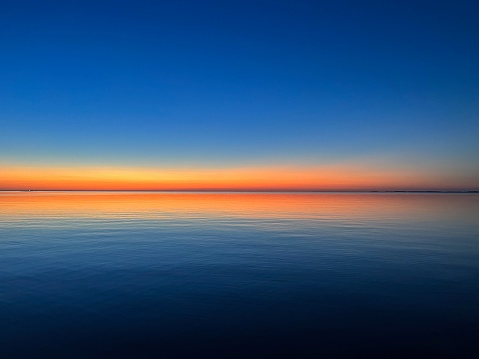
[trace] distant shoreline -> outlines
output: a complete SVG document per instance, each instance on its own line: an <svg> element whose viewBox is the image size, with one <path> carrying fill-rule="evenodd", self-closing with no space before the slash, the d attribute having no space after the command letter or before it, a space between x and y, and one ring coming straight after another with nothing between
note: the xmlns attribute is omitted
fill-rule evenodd
<svg viewBox="0 0 479 359"><path fill-rule="evenodd" d="M74 190L54 189L28 190L12 189L0 189L0 192L121 192L128 192L149 193L153 192L162 193L389 193L387 194L396 193L432 193L439 194L443 193L446 194L450 193L465 194L478 194L479 190L287 190L289 189L281 190L239 190L235 189L215 190L204 190L200 189L186 190L137 190L133 189L117 190L101 190L103 189L92 190L72 189Z"/></svg>

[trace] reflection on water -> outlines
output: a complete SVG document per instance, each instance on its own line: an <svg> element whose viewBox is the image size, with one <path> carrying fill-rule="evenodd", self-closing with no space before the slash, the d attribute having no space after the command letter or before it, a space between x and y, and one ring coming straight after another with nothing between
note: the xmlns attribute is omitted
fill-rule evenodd
<svg viewBox="0 0 479 359"><path fill-rule="evenodd" d="M0 200L0 356L52 357L159 356L272 356L287 354L291 356L419 356L432 355L474 357L479 351L479 196L472 194L389 194L192 193L2 192Z"/></svg>

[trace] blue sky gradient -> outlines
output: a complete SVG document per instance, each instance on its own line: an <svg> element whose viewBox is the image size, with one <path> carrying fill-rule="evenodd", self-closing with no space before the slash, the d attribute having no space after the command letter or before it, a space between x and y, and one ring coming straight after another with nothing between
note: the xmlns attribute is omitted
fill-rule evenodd
<svg viewBox="0 0 479 359"><path fill-rule="evenodd" d="M384 2L330 1L3 1L0 6L0 165L31 166L101 165L159 167L216 167L301 165L310 166L339 163L371 162L381 166L416 168L432 167L439 174L468 177L469 187L479 187L479 4L472 1L438 1Z"/></svg>

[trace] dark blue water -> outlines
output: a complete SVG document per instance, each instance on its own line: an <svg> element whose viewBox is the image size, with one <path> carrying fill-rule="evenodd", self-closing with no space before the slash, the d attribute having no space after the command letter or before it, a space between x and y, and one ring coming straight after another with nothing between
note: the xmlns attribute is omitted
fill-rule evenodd
<svg viewBox="0 0 479 359"><path fill-rule="evenodd" d="M448 357L479 358L479 194L314 194L76 193L3 193L0 197L0 357L279 357Z"/></svg>

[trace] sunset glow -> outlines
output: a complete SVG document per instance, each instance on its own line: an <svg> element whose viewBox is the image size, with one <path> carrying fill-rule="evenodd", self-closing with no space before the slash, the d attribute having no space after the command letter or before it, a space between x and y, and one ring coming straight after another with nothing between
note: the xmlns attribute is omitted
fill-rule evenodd
<svg viewBox="0 0 479 359"><path fill-rule="evenodd" d="M428 6L417 12L403 11L393 4L332 4L285 2L273 5L245 1L213 4L170 2L122 2L110 7L87 1L76 4L29 2L28 6L7 5L1 13L4 37L2 44L4 56L0 57L1 96L0 117L0 190L231 190L235 191L382 190L479 190L479 143L477 54L473 28L477 23L474 11ZM451 17L451 11L465 12L460 16Z"/></svg>
<svg viewBox="0 0 479 359"><path fill-rule="evenodd" d="M426 171L415 171L383 169L365 165L332 165L319 167L272 167L242 168L184 169L122 168L94 167L48 168L36 167L20 168L16 167L0 169L1 185L3 190L240 190L264 190L268 191L287 190L299 191L316 190L370 190L466 188L472 185L464 180L452 186L450 178L433 178L434 174Z"/></svg>
<svg viewBox="0 0 479 359"><path fill-rule="evenodd" d="M21 0L0 3L0 358L292 358L479 358L479 107L479 1L420 1L208 0L202 1L100 0L58 1Z"/></svg>

